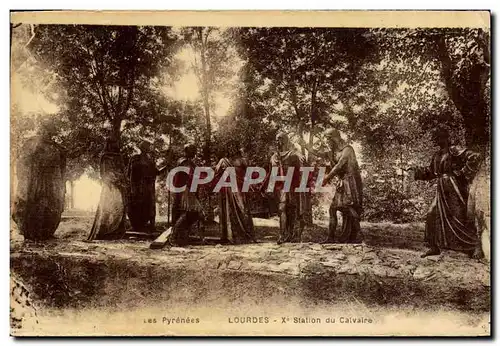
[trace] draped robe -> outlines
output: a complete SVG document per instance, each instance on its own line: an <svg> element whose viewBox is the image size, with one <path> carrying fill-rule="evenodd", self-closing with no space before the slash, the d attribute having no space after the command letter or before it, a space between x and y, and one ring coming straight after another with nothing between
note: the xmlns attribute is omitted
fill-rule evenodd
<svg viewBox="0 0 500 346"><path fill-rule="evenodd" d="M128 169L129 191L129 201L127 210L129 219L134 230L141 231L149 225L149 229L154 228L154 224L156 213L156 202L155 185L156 177L159 172L154 161L149 157L145 155L135 155L130 160Z"/></svg>
<svg viewBox="0 0 500 346"><path fill-rule="evenodd" d="M18 226L25 239L42 240L50 238L56 230L60 222L62 213L64 209L66 157L61 147L53 141L38 136L28 140L23 147L20 156L17 161L17 172L18 184L13 211L13 219Z"/></svg>
<svg viewBox="0 0 500 346"><path fill-rule="evenodd" d="M218 194L219 210L219 220L222 239L234 243L246 243L254 240L254 228L246 193L241 192L246 172L246 165L243 159L239 158L231 161L226 158L222 158L216 166L214 183L218 182L226 168L231 167L235 168L237 181L238 191L233 191L228 187L222 187Z"/></svg>
<svg viewBox="0 0 500 346"><path fill-rule="evenodd" d="M442 249L450 249L460 251L471 251L477 246L478 238L475 230L467 218L467 209L469 182L477 170L479 161L479 155L469 150L459 148L454 146L445 151L441 150L435 153L428 167L418 167L415 172L415 180L436 180L436 194L426 218L425 241L432 247L438 247Z"/></svg>
<svg viewBox="0 0 500 346"><path fill-rule="evenodd" d="M102 185L100 199L90 234L87 240L101 239L105 239L109 240L122 238L125 233L125 226L124 224L126 212L126 181L124 173L124 162L120 153L106 152L102 154L100 162L100 172Z"/></svg>
<svg viewBox="0 0 500 346"><path fill-rule="evenodd" d="M304 220L304 216L307 211L306 194L301 192L297 192L294 190L300 186L301 176L300 168L305 164L305 159L300 153L293 149L280 152L274 153L270 160L270 168L274 167L278 167L278 175L285 176L290 166L294 168L290 189L290 191L284 191L284 182L277 181L273 192L278 203L278 211L280 218L280 227L279 242L300 241ZM265 186L269 183L271 168L262 184ZM295 229L297 219L299 222L299 229Z"/></svg>
<svg viewBox="0 0 500 346"><path fill-rule="evenodd" d="M173 186L179 188L183 186L187 187L181 192L174 193L172 212L172 232L169 238L170 245L186 245L189 241L189 233L194 223L203 219L204 215L203 208L198 198L197 192L191 192L190 189L193 179L194 170L196 166L192 160L188 158L183 157L178 160L177 165L179 167L189 167L189 172L187 173L183 171L176 173L173 179Z"/></svg>
<svg viewBox="0 0 500 346"><path fill-rule="evenodd" d="M334 213L338 210L342 212L343 218L341 231L337 239L341 243L355 242L360 231L360 225L359 225L362 209L362 203L363 199L361 174L354 150L351 145L347 145L335 155L336 164L332 169L332 173L340 178L339 179L336 188L334 197L330 207L330 213Z"/></svg>

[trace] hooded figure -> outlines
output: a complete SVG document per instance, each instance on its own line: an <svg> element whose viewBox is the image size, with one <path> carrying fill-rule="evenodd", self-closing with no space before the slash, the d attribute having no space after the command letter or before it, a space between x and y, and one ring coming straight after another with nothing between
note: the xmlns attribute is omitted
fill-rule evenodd
<svg viewBox="0 0 500 346"><path fill-rule="evenodd" d="M120 150L119 141L115 138L111 136L107 141L100 160L100 173L102 186L99 204L88 240L103 239L109 240L122 238L125 233L126 195L126 181L124 171L124 162Z"/></svg>
<svg viewBox="0 0 500 346"><path fill-rule="evenodd" d="M56 127L51 123L46 123L42 125L40 133L36 136L26 141L17 160L17 176L18 182L13 211L13 219L18 226L25 239L36 240L44 240L52 237L59 224L64 207L66 158L64 151L52 138L56 133Z"/></svg>
<svg viewBox="0 0 500 346"><path fill-rule="evenodd" d="M156 204L155 184L156 176L161 172L157 169L151 148L151 143L144 141L139 145L140 154L132 156L129 162L127 173L127 177L129 185L129 191L128 216L132 226L135 231L142 231L144 230L151 231L155 230Z"/></svg>
<svg viewBox="0 0 500 346"><path fill-rule="evenodd" d="M293 168L293 174L289 191L285 190L283 182L277 181L274 187L273 192L278 203L278 211L280 219L280 232L278 240L278 244L286 242L300 242L303 229L305 225L304 216L307 211L306 204L305 193L299 192L295 192L295 189L299 187L301 178L300 167L304 166L305 160L303 156L292 146L288 136L281 131L276 137L277 150L272 156L270 160L270 169L262 185L262 189L267 188L271 175L272 168L277 166L278 176L285 176L289 168ZM296 229L296 220L299 224Z"/></svg>
<svg viewBox="0 0 500 346"><path fill-rule="evenodd" d="M230 187L222 187L218 193L219 222L221 233L221 239L223 242L236 243L243 243L254 242L254 231L253 222L246 193L242 192L243 183L245 178L247 163L236 143L232 142L228 146L226 155L220 159L215 169L215 178L212 185L216 185L222 177L227 168L234 169L238 187L237 191L233 191Z"/></svg>

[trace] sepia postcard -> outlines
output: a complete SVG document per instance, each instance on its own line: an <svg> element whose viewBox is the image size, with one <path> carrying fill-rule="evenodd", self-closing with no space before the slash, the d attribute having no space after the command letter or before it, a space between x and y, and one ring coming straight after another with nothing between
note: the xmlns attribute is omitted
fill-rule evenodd
<svg viewBox="0 0 500 346"><path fill-rule="evenodd" d="M491 131L491 14L486 11L14 11L10 12L10 170L11 174L10 233L10 321L13 336L491 336L490 215Z"/></svg>

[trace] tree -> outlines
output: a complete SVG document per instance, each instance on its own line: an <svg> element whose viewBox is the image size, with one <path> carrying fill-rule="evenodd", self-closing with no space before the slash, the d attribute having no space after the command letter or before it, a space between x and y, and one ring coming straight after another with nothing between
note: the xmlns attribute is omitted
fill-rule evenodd
<svg viewBox="0 0 500 346"><path fill-rule="evenodd" d="M490 144L490 88L489 84L490 76L490 34L481 29L467 30L463 29L451 32L447 35L439 35L434 38L437 42L436 56L442 64L442 74L448 93L456 108L461 113L466 131L466 139L469 145L483 150Z"/></svg>
<svg viewBox="0 0 500 346"><path fill-rule="evenodd" d="M314 140L318 133L333 125L332 116L334 106L344 95L347 88L356 82L358 72L364 60L374 52L366 29L287 28L243 28L233 31L232 35L237 39L240 54L246 61L248 66L247 71L258 76L253 80L258 83L253 99L264 112L268 121L274 124L280 129L302 138L308 133L310 146L315 144ZM310 207L308 221L312 223L312 203L308 203ZM301 148L304 155L306 148Z"/></svg>
<svg viewBox="0 0 500 346"><path fill-rule="evenodd" d="M204 135L205 141L203 151L203 157L206 164L211 164L211 146L212 126L211 111L214 106L214 99L215 93L223 88L230 76L231 70L228 66L231 58L231 54L228 40L223 30L212 27L187 27L182 30L183 37L186 44L192 49L194 58L191 67L197 78L203 106L205 122L205 131Z"/></svg>
<svg viewBox="0 0 500 346"><path fill-rule="evenodd" d="M310 144L313 144L315 132L331 125L331 115L333 107L348 86L355 83L357 74L363 61L373 52L370 42L366 35L367 30L359 29L292 28L242 28L235 33L239 41L240 52L260 77L265 97L272 100L272 119L282 127L301 136L308 132Z"/></svg>
<svg viewBox="0 0 500 346"><path fill-rule="evenodd" d="M150 88L151 79L156 78L166 71L176 48L176 38L169 27L103 26L68 25L41 25L36 27L36 34L30 49L41 66L54 75L56 83L47 95L61 107L61 113L76 130L70 137L79 138L78 145L95 143L106 133L120 139L123 124L143 115L137 111L137 105L141 102L139 90L145 90ZM96 152L96 148L91 146L89 151Z"/></svg>
<svg viewBox="0 0 500 346"><path fill-rule="evenodd" d="M390 55L392 59L410 59L418 57L435 66L440 73L441 80L454 108L460 113L465 131L466 144L483 152L490 143L490 54L490 33L482 29L454 28L452 29L394 29L389 32L379 31L374 32L378 45Z"/></svg>
<svg viewBox="0 0 500 346"><path fill-rule="evenodd" d="M378 48L377 58L364 64L359 74L358 83L350 89L350 98L343 101L338 113L346 119L345 128L352 138L362 143L364 167L366 171L366 202L367 216L376 220L380 217L403 220L411 219L411 214L424 215L426 208L422 201L431 202L432 185L420 182L411 184L413 191L408 190L409 186L406 175L402 169L409 166L427 164L434 150L429 131L438 125L448 127L456 144L480 147L488 144L489 111L483 110L488 104L487 82L481 85L479 76L473 76L471 72L471 61L477 61L471 47L480 46L471 38L476 30L438 30L378 29L371 32ZM473 115L470 111L471 106L469 102L481 104ZM389 204L393 205L390 216L386 211ZM470 98L463 96L471 92Z"/></svg>
<svg viewBox="0 0 500 346"><path fill-rule="evenodd" d="M94 178L98 178L98 162L104 144L102 139L111 135L122 139L123 151L126 157L133 153L134 146L143 139L153 139L156 151L161 153L162 163L168 160L162 134L168 134L170 143L183 135L179 133L180 121L176 121L180 107L161 93L161 87L175 80L178 67L172 57L179 46L176 34L169 27L129 27L66 25L22 25L13 30L13 63L24 90L28 90L37 95L41 95L58 106L58 113L49 121L58 121L60 131L58 140L68 153L67 176L70 186L85 172ZM17 122L30 115L16 116ZM20 134L27 132L17 126ZM134 131L127 131L135 126Z"/></svg>

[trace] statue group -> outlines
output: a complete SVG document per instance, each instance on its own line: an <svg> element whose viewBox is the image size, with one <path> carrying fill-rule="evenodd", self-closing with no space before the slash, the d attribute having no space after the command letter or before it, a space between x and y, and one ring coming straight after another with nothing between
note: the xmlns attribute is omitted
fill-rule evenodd
<svg viewBox="0 0 500 346"><path fill-rule="evenodd" d="M468 211L469 188L481 162L479 154L467 149L452 145L448 131L436 128L434 139L438 148L428 166L409 168L416 180L436 180L436 194L426 218L425 241L430 248L422 257L438 255L444 248L464 252L478 258L482 256L481 243L477 228ZM156 207L155 183L158 176L167 171L167 167L158 170L150 143L144 141L139 146L140 153L131 157L127 165L120 151L120 141L112 136L106 142L100 160L101 196L88 240L104 240L121 239L125 234L125 222L127 215L133 230L152 233L155 229ZM43 125L39 134L26 142L17 161L18 186L12 216L25 238L31 240L45 240L53 236L59 224L64 207L66 158L64 151L53 139L56 130L49 125ZM319 184L328 184L335 178L335 192L329 208L329 227L324 243L358 243L362 241L360 222L363 212L363 183L355 149L344 140L338 130L330 129L325 134L328 150L319 153L302 140L299 144L312 155L325 159L332 166ZM301 241L306 221L308 195L297 188L306 180L306 186L314 188L317 174L302 180L300 168L306 165L305 157L292 143L287 133L281 132L276 137L275 152L270 154L269 166L265 177L252 192L271 193L276 201L279 220L278 244ZM214 179L204 188L211 188L226 177L227 168L234 169L238 190L223 187L217 190L220 242L234 244L257 242L248 195L242 188L249 162L234 140L214 168ZM175 166L187 168L177 173L173 180L173 187L188 186L184 191L173 193L171 229L167 241L171 246L184 246L190 243L189 233L194 224L206 222L206 215L197 191L190 188L197 165L195 161L197 147L191 143L184 146L184 155L177 160ZM284 176L293 168L289 189L284 188L284 181L274 181L271 172ZM342 226L337 230L337 212L342 214Z"/></svg>

